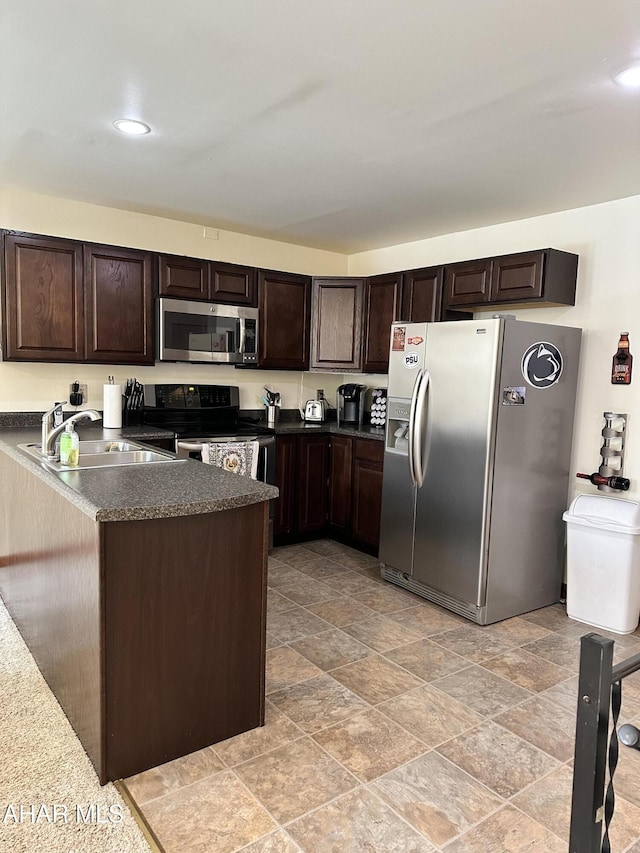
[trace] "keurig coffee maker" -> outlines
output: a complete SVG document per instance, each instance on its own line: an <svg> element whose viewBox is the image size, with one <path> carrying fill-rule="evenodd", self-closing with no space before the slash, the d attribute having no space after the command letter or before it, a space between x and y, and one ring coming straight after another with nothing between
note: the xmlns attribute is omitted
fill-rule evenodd
<svg viewBox="0 0 640 853"><path fill-rule="evenodd" d="M337 424L350 424L362 426L363 421L365 392L366 386L360 384L350 383L341 385L337 389Z"/></svg>

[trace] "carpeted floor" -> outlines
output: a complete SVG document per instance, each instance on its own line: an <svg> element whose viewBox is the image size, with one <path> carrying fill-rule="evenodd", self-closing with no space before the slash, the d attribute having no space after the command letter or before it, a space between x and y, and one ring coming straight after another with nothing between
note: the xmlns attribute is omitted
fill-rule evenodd
<svg viewBox="0 0 640 853"><path fill-rule="evenodd" d="M134 853L149 853L150 847L114 785L100 786L95 771L63 712L49 689L0 599L0 851L8 853Z"/></svg>

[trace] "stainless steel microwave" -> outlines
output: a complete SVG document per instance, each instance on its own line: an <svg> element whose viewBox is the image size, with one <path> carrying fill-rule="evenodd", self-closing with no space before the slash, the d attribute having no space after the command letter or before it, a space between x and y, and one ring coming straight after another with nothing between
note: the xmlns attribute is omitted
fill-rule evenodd
<svg viewBox="0 0 640 853"><path fill-rule="evenodd" d="M217 363L257 364L258 342L258 308L182 300L160 297L157 301L157 358L162 361L175 361Z"/></svg>

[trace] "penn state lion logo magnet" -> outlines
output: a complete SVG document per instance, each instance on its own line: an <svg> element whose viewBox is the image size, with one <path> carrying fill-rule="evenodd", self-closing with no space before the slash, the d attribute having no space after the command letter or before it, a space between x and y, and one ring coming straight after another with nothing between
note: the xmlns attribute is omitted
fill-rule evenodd
<svg viewBox="0 0 640 853"><path fill-rule="evenodd" d="M546 389L557 383L562 373L563 367L563 356L556 346L548 342L535 342L525 352L522 359L521 368L522 374L527 383L533 387L540 389Z"/></svg>

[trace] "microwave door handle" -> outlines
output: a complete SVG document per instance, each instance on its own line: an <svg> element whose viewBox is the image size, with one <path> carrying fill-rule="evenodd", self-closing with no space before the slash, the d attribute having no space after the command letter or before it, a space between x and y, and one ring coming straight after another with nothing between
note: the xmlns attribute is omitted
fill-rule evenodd
<svg viewBox="0 0 640 853"><path fill-rule="evenodd" d="M239 320L240 329L239 344L238 350L239 354L244 354L246 346L246 320L242 316Z"/></svg>

